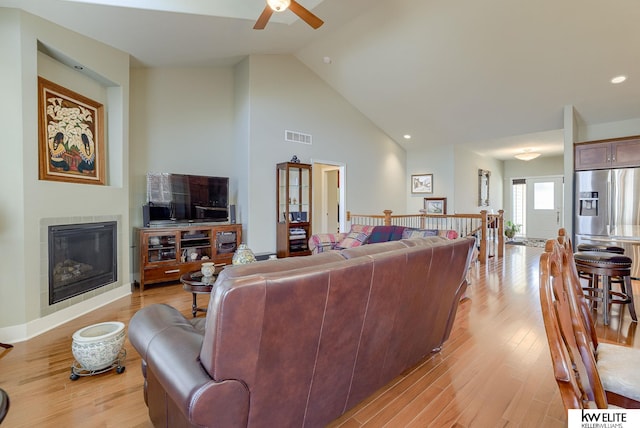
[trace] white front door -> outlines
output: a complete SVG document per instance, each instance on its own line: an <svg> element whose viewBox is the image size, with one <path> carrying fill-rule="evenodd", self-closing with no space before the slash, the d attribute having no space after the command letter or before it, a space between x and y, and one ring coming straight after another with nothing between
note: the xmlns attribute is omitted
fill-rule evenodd
<svg viewBox="0 0 640 428"><path fill-rule="evenodd" d="M556 237L559 228L563 227L563 196L564 182L563 177L542 177L540 178L530 178L526 179L527 199L526 205L527 209L526 219L526 234L527 238L539 238L548 239Z"/></svg>

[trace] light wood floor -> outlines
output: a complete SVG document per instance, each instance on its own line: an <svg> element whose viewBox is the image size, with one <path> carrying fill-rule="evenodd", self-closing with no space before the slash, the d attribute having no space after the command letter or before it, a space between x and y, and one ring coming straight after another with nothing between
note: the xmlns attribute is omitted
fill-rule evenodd
<svg viewBox="0 0 640 428"><path fill-rule="evenodd" d="M542 249L507 245L505 259L491 259L487 265L475 265L472 269L468 298L461 303L451 337L440 353L426 359L333 423L332 427L513 427L565 427L566 419L553 376L538 300L538 259ZM71 381L69 377L73 357L71 353L71 335L79 328L102 321L117 320L127 323L133 313L141 307L162 301L176 307L190 317L191 296L176 285L147 288L142 296L137 290L130 297L126 297L26 342L16 343L14 348L0 353L0 384L10 395L11 407L2 427L151 427L143 399L139 356L127 341L125 347L128 353L125 373L117 374L113 371L100 375ZM635 340L636 326L625 309L621 323L616 308L609 328L599 327L599 333L605 340L622 342L640 348L640 340ZM200 296L199 304L206 305L206 296Z"/></svg>

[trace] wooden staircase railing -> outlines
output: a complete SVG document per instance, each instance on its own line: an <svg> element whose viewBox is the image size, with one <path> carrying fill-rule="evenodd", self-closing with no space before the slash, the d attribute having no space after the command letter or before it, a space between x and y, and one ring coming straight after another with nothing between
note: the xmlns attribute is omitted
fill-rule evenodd
<svg viewBox="0 0 640 428"><path fill-rule="evenodd" d="M435 215L423 213L417 214L393 215L391 210L384 210L382 215L371 215L353 214L348 210L346 219L352 224L377 225L394 225L422 229L455 230L460 237L474 236L478 242L479 252L478 258L481 263L486 263L489 257L496 256L500 258L504 256L504 211L499 209L498 214L490 214L487 210L483 210L476 214L455 214Z"/></svg>

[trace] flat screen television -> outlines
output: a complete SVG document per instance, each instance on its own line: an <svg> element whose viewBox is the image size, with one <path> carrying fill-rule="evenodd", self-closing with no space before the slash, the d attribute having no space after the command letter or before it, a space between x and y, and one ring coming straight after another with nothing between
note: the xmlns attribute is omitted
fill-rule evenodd
<svg viewBox="0 0 640 428"><path fill-rule="evenodd" d="M147 178L147 196L149 225L161 225L177 223L229 222L229 207L228 203L229 181L228 177L219 177L179 174L157 173L148 173Z"/></svg>

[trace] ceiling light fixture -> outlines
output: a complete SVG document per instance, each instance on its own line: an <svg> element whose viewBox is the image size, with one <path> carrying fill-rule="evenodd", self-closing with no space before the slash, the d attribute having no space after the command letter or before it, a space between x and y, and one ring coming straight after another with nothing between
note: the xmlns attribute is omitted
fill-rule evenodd
<svg viewBox="0 0 640 428"><path fill-rule="evenodd" d="M272 10L277 12L281 12L289 8L291 1L289 0L267 0L267 3Z"/></svg>
<svg viewBox="0 0 640 428"><path fill-rule="evenodd" d="M534 152L530 149L526 149L522 152L524 153L519 153L513 156L517 159L525 161L529 161L541 156L541 153L535 152Z"/></svg>
<svg viewBox="0 0 640 428"><path fill-rule="evenodd" d="M611 83L614 84L618 84L624 82L627 78L627 77L623 75L619 75L611 79Z"/></svg>
<svg viewBox="0 0 640 428"><path fill-rule="evenodd" d="M406 134L402 137L407 140L411 139L411 135L407 134Z"/></svg>

